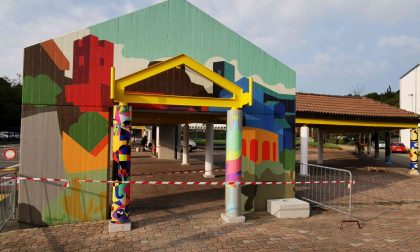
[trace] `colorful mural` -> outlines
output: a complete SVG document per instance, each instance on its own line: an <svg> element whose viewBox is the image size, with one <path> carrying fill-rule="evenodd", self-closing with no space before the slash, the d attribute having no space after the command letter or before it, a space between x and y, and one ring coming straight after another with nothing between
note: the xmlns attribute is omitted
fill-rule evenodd
<svg viewBox="0 0 420 252"><path fill-rule="evenodd" d="M242 153L241 154L242 126L242 111L237 109L227 111L226 146L226 168L225 175L226 173L225 182L236 182L241 181ZM240 186L233 184L227 184L225 187L225 191L226 203L225 207L226 211L226 215L231 216L236 216L240 215Z"/></svg>
<svg viewBox="0 0 420 252"><path fill-rule="evenodd" d="M25 176L45 176L70 179L74 178L103 180L108 178L109 160L109 134L111 126L110 112L113 105L109 97L110 67L115 66L117 79L135 72L157 62L182 54L188 55L248 91L248 77L254 77L254 105L243 110L243 136L242 157L238 160L237 153L228 161L232 178L244 181L294 180L295 72L268 54L184 0L170 0L78 31L25 48L23 80L21 154L21 174ZM100 184L83 184L71 183L67 191L55 184L41 183L22 183L19 192L19 208L21 221L42 225L50 225L75 222L107 219L107 186ZM132 86L128 92L153 92L182 95L227 97L229 93L218 88L210 82L199 78L186 68L176 68ZM267 198L293 196L293 188L281 186L259 187L242 187L242 207L246 210L263 210ZM123 223L129 211L122 206L129 206L129 199L121 196L130 189L116 183L113 221ZM129 163L121 165L124 160L114 159L115 179L128 179ZM186 110L201 112L227 112L216 108L197 107ZM146 109L183 109L156 105ZM237 165L230 165L233 160L242 163L242 174L237 169ZM129 147L123 147L121 155L127 154Z"/></svg>
<svg viewBox="0 0 420 252"><path fill-rule="evenodd" d="M131 120L132 116L131 107L127 105L115 105L114 110L113 127L112 132L113 136L112 140L113 164L113 181L130 181L131 154L131 148L130 144L131 132ZM114 183L112 190L111 223L125 223L129 221L130 184L125 183Z"/></svg>
<svg viewBox="0 0 420 252"><path fill-rule="evenodd" d="M243 108L243 115L242 144L242 181L294 181L295 154L294 146L295 108L295 96L274 91L261 85L257 81L253 86L253 106ZM282 185L269 187L259 186L246 186L242 188L242 210L247 211L256 210L258 211L266 209L266 199L290 197L294 197L294 191L292 186L283 186ZM245 92L248 92L248 79L242 76L239 80L234 78L237 67L227 62L213 62L213 71L215 71L243 88ZM223 98L230 97L231 94L214 86L212 92ZM209 108L209 111L225 111L224 109L214 108Z"/></svg>
<svg viewBox="0 0 420 252"><path fill-rule="evenodd" d="M22 161L22 174L28 176L44 176L74 179L107 179L108 167L109 147L109 108L111 103L109 99L109 79L105 75L109 75L110 67L113 63L113 43L98 40L97 36L89 35L81 39L71 40L60 39L47 41L25 49L24 76L24 83L22 103L22 148L32 151L23 151ZM92 185L71 183L69 189L64 191L59 189L55 185L25 184L20 197L20 210L28 215L22 214L21 221L44 225L95 220L106 218L107 193L105 185L96 184ZM37 149L41 150L50 145L54 142L59 144L56 150L49 153L48 157L44 157L51 166L39 161L43 156ZM62 51L69 47L73 49L74 57L68 59ZM49 137L41 137L41 130L40 125L44 125L45 130L49 131ZM66 71L72 71L72 78L66 77ZM36 139L37 145L34 149L34 135Z"/></svg>
<svg viewBox="0 0 420 252"><path fill-rule="evenodd" d="M419 152L418 143L418 129L411 129L410 132L410 174L414 174L418 173L418 156Z"/></svg>

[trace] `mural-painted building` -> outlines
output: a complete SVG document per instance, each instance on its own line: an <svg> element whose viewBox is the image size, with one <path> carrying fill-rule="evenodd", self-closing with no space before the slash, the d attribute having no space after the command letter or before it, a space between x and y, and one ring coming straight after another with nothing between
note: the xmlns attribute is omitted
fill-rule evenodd
<svg viewBox="0 0 420 252"><path fill-rule="evenodd" d="M295 72L268 54L189 3L184 0L171 0L50 40L25 48L22 108L21 157L20 173L24 176L75 179L109 179L109 130L112 123L110 92L110 67L115 66L117 79L164 60L182 54L187 55L248 91L248 77L253 77L255 83L253 87L253 106L244 108L242 152L242 181L253 181L294 180ZM52 183L21 182L19 194L19 220L39 225L51 225L65 223L107 219L107 186L103 184L85 183L71 183L69 189L64 190L60 185ZM225 97L230 94L207 81L198 79L185 68L175 68L128 87L129 91L175 95ZM243 210L265 210L267 199L293 196L293 187L279 186L266 187L250 186L242 188L242 200ZM132 105L138 110L180 110L187 112L215 113L227 111L219 108L205 107L186 108L162 106Z"/></svg>

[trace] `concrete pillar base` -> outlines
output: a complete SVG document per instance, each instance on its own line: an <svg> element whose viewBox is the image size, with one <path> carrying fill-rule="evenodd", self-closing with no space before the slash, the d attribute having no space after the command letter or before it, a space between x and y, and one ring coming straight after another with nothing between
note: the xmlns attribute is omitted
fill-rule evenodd
<svg viewBox="0 0 420 252"><path fill-rule="evenodd" d="M206 178L215 178L215 175L213 174L203 174L203 177Z"/></svg>
<svg viewBox="0 0 420 252"><path fill-rule="evenodd" d="M221 217L224 223L244 223L245 221L245 216L241 215L242 216L231 216L224 214L226 213L221 213Z"/></svg>
<svg viewBox="0 0 420 252"><path fill-rule="evenodd" d="M409 175L420 175L418 170L412 169L409 171Z"/></svg>
<svg viewBox="0 0 420 252"><path fill-rule="evenodd" d="M113 222L109 221L109 228L108 229L109 233L114 232L124 232L131 231L131 222L126 223L122 224L120 224L112 223Z"/></svg>

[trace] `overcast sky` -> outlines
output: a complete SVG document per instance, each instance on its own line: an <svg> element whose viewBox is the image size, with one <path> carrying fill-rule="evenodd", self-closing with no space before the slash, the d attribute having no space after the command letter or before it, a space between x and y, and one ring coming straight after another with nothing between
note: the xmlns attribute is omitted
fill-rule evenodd
<svg viewBox="0 0 420 252"><path fill-rule="evenodd" d="M332 94L347 94L357 89L365 94L369 92L384 92L389 84L393 90L399 89L399 78L407 71L420 62L420 0L315 0L189 0L195 5L292 68L297 71L297 91ZM0 30L2 34L0 41L0 76L14 77L22 72L23 48L97 23L160 2L155 0L93 0L0 0Z"/></svg>

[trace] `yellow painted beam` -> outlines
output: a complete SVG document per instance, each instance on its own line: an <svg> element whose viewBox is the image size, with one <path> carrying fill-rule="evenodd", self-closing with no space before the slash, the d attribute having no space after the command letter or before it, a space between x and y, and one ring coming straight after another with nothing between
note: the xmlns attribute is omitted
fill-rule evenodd
<svg viewBox="0 0 420 252"><path fill-rule="evenodd" d="M113 67L111 67L110 75L111 80L110 85L110 99L114 99L115 97L115 68Z"/></svg>
<svg viewBox="0 0 420 252"><path fill-rule="evenodd" d="M222 87L233 94L239 94L242 92L242 88L241 88L213 71L202 65L198 62L187 56L183 54L175 57L158 63L151 66L147 68L122 78L116 81L119 86L124 89L129 86L143 80L151 77L168 70L174 68L178 66L185 65L209 80Z"/></svg>
<svg viewBox="0 0 420 252"><path fill-rule="evenodd" d="M111 67L111 98L115 102L147 104L173 105L184 106L209 106L216 107L241 108L247 104L252 105L252 90L253 82L252 77L249 81L249 87L250 91L248 93L244 93L242 88L209 69L186 55L183 54L178 56L156 64L115 81L115 70ZM164 95L133 93L125 92L125 88L129 86L173 68L181 66L182 65L186 66L229 92L232 93L232 98L193 97L187 96Z"/></svg>
<svg viewBox="0 0 420 252"><path fill-rule="evenodd" d="M329 125L338 126L361 127L370 127L403 129L404 128L418 128L418 123L402 122L390 122L372 121L368 121L344 120L330 119L308 118L300 118L296 117L296 124L315 125Z"/></svg>
<svg viewBox="0 0 420 252"><path fill-rule="evenodd" d="M123 98L126 103L137 104L156 104L167 105L190 106L202 106L219 107L230 108L235 107L238 105L237 101L227 98L200 97L186 96L163 95L145 94L129 94L125 93Z"/></svg>

